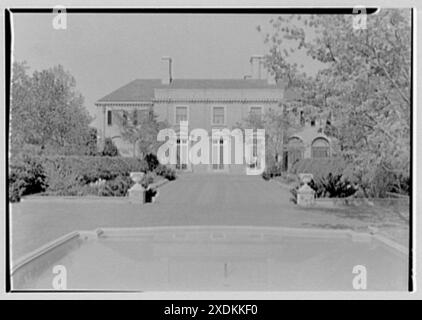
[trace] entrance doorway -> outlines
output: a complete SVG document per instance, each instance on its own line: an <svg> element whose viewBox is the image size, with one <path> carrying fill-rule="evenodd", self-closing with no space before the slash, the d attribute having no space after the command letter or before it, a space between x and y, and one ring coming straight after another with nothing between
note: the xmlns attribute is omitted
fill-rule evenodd
<svg viewBox="0 0 422 320"><path fill-rule="evenodd" d="M221 139L213 139L212 144L212 167L213 171L222 171L225 169L224 160L224 142L223 138L219 138Z"/></svg>
<svg viewBox="0 0 422 320"><path fill-rule="evenodd" d="M184 139L177 139L177 151L176 156L177 158L176 169L181 170L187 170L188 168L188 164L187 166L188 160L188 140Z"/></svg>

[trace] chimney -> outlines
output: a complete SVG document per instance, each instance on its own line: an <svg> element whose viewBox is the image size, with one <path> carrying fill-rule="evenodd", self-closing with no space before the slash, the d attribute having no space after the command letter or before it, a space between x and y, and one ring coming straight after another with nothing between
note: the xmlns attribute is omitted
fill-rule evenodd
<svg viewBox="0 0 422 320"><path fill-rule="evenodd" d="M172 81L172 58L168 56L164 56L160 59L163 61L162 70L162 84L164 84L169 85Z"/></svg>
<svg viewBox="0 0 422 320"><path fill-rule="evenodd" d="M264 56L262 55L252 55L250 59L252 80L253 79L261 79L262 77L263 62Z"/></svg>

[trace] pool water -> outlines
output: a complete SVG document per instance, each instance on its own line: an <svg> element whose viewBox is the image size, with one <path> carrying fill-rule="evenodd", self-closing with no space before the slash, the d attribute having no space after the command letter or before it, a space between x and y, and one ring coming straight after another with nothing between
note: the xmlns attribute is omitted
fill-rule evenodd
<svg viewBox="0 0 422 320"><path fill-rule="evenodd" d="M330 290L354 291L355 265L364 266L366 271L366 290L407 290L408 272L407 258L405 254L368 235L359 236L346 232L291 230L276 228L155 228L143 229L103 229L94 236L87 236L82 233L71 240L73 244L64 242L45 253L33 257L19 269L15 271L14 289L32 289L53 290L54 266L59 265L66 267L66 288L72 290L198 291L219 290L241 291L246 290L280 291L297 290L313 291Z"/></svg>

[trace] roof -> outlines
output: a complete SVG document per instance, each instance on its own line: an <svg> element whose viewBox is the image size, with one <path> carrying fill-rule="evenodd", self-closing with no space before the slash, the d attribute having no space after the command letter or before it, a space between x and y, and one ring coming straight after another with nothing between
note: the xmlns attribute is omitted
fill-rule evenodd
<svg viewBox="0 0 422 320"><path fill-rule="evenodd" d="M270 85L266 79L175 79L168 85L162 84L161 79L137 79L116 90L102 98L98 100L98 102L119 101L151 101L154 97L154 90L167 88L172 89L274 89L278 88L282 89L285 85L281 83Z"/></svg>

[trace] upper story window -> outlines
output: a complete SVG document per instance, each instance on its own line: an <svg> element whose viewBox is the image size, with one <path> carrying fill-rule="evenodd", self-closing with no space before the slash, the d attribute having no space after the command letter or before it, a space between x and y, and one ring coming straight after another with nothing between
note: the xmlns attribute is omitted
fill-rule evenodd
<svg viewBox="0 0 422 320"><path fill-rule="evenodd" d="M109 110L107 112L107 123L110 127L112 124L112 112L113 111Z"/></svg>
<svg viewBox="0 0 422 320"><path fill-rule="evenodd" d="M217 106L212 108L212 123L215 124L224 124L225 122L225 107L221 106Z"/></svg>
<svg viewBox="0 0 422 320"><path fill-rule="evenodd" d="M188 121L188 107L186 106L176 106L175 113L175 123L178 124L182 121Z"/></svg>

